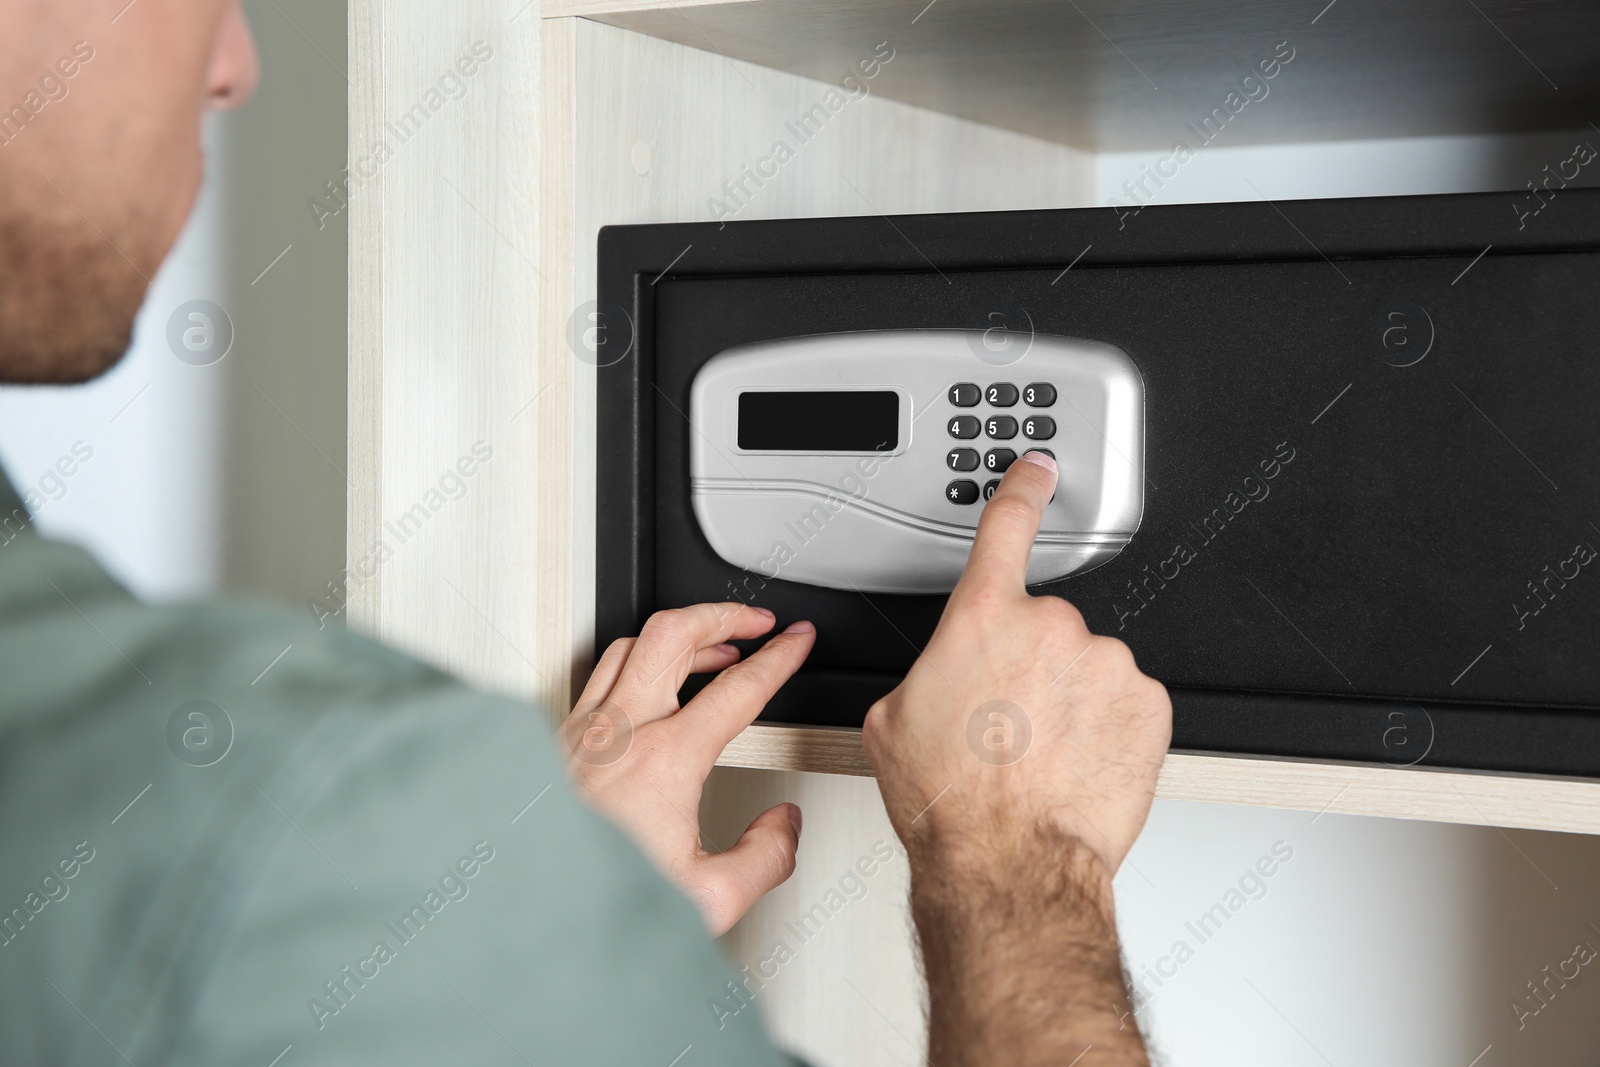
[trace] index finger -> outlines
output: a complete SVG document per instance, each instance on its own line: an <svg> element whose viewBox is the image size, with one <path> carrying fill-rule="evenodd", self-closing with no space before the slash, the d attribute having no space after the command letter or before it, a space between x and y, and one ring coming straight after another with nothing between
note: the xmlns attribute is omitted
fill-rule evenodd
<svg viewBox="0 0 1600 1067"><path fill-rule="evenodd" d="M1020 594L1024 589L1030 552L1042 522L1044 510L1054 493L1058 478L1056 462L1043 452L1031 451L1010 466L993 495L984 506L967 564L951 598L965 597L976 591L1013 591Z"/></svg>

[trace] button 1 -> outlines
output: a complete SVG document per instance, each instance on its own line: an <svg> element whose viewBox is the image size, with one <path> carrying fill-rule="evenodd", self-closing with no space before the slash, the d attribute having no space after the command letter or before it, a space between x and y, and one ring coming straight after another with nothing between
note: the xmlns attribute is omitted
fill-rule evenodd
<svg viewBox="0 0 1600 1067"><path fill-rule="evenodd" d="M950 482L946 491L946 497L949 502L960 505L970 505L977 501L979 494L978 486L973 480L959 479Z"/></svg>
<svg viewBox="0 0 1600 1067"><path fill-rule="evenodd" d="M1052 418L1045 416L1031 416L1024 420L1022 426L1024 435L1031 440L1050 440L1056 432L1056 425Z"/></svg>
<svg viewBox="0 0 1600 1067"><path fill-rule="evenodd" d="M995 383L988 386L986 393L986 398L989 404L999 407L1007 407L1014 406L1018 399L1018 388L1012 383Z"/></svg>
<svg viewBox="0 0 1600 1067"><path fill-rule="evenodd" d="M950 436L959 439L968 439L975 438L980 434L981 424L975 416L955 416L949 421L948 428Z"/></svg>
<svg viewBox="0 0 1600 1067"><path fill-rule="evenodd" d="M976 450L968 448L953 448L947 454L947 466L954 471L971 471L976 470L979 464L979 455Z"/></svg>
<svg viewBox="0 0 1600 1067"><path fill-rule="evenodd" d="M1002 474L1017 460L1017 455L1013 450L1006 448L992 449L985 455L984 460L985 469L994 473Z"/></svg>
<svg viewBox="0 0 1600 1067"><path fill-rule="evenodd" d="M979 403L982 395L978 385L971 383L958 383L950 387L948 395L951 404L958 407L973 407Z"/></svg>
<svg viewBox="0 0 1600 1067"><path fill-rule="evenodd" d="M1015 437L1018 429L1017 419L1008 415L995 415L989 417L986 423L985 432L990 438L998 440L1007 440Z"/></svg>
<svg viewBox="0 0 1600 1067"><path fill-rule="evenodd" d="M1023 399L1028 406L1035 407L1048 407L1054 404L1057 394L1055 387L1048 383L1031 383L1024 388Z"/></svg>
<svg viewBox="0 0 1600 1067"><path fill-rule="evenodd" d="M999 479L991 479L984 484L983 491L983 497L985 501L990 500L1001 483Z"/></svg>

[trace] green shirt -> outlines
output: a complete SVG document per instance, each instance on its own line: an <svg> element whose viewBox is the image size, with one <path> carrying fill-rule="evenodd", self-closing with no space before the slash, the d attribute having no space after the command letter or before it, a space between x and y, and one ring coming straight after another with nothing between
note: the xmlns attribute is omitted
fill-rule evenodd
<svg viewBox="0 0 1600 1067"><path fill-rule="evenodd" d="M319 629L302 614L235 599L159 607L141 605L82 550L35 535L12 489L0 475L0 1064L254 1065L510 1063L682 1067L784 1064L695 913L618 830L577 801L539 710L469 689L446 675L341 628Z"/></svg>

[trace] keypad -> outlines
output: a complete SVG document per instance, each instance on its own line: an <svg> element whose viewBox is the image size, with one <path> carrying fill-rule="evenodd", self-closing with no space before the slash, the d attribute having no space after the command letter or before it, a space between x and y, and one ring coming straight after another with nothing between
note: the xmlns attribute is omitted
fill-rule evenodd
<svg viewBox="0 0 1600 1067"><path fill-rule="evenodd" d="M946 466L951 471L963 473L981 470L996 476L986 480L980 489L977 481L961 478L949 482L945 489L946 500L952 504L967 506L992 497L1001 482L999 478L1019 457L1014 448L996 447L982 453L972 447L952 447L946 453ZM964 442L984 436L993 441L1011 441L1020 436L1029 442L1053 440L1057 429L1054 418L1041 414L1026 414L1019 418L1008 413L992 412L952 415L947 425L949 436ZM974 383L962 382L949 386L947 398L954 408L974 408L986 403L990 408L1012 408L1020 402L1032 408L1049 408L1057 401L1058 391L1051 383L1033 382L1021 387L1009 382ZM1024 451L1040 451L1053 456L1048 450L1029 448Z"/></svg>
<svg viewBox="0 0 1600 1067"><path fill-rule="evenodd" d="M985 392L985 398L989 404L998 407L1011 407L1017 403L1019 395L1018 388L1012 383L993 383L988 386Z"/></svg>
<svg viewBox="0 0 1600 1067"><path fill-rule="evenodd" d="M950 436L959 439L970 439L975 438L980 434L981 424L975 416L955 416L950 420L948 428Z"/></svg>
<svg viewBox="0 0 1600 1067"><path fill-rule="evenodd" d="M973 383L958 383L950 387L949 394L950 403L957 407L973 407L978 405L982 396L979 386Z"/></svg>
<svg viewBox="0 0 1600 1067"><path fill-rule="evenodd" d="M947 465L950 470L963 472L977 470L980 461L979 454L975 449L967 448L953 448L947 454Z"/></svg>
<svg viewBox="0 0 1600 1067"><path fill-rule="evenodd" d="M1031 383L1025 387L1022 393L1024 402L1031 407L1048 407L1053 405L1057 397L1057 392L1054 386L1048 383Z"/></svg>
<svg viewBox="0 0 1600 1067"><path fill-rule="evenodd" d="M989 451L984 458L984 467L988 471L1002 475L1017 458L1017 454L1014 450L1007 448L997 448Z"/></svg>
<svg viewBox="0 0 1600 1067"><path fill-rule="evenodd" d="M1049 440L1055 435L1056 427L1054 420L1046 416L1037 415L1027 417L1022 424L1023 435L1031 440Z"/></svg>
<svg viewBox="0 0 1600 1067"><path fill-rule="evenodd" d="M957 479L948 484L945 497L952 503L960 505L969 505L975 503L979 496L979 489L975 481L967 479Z"/></svg>

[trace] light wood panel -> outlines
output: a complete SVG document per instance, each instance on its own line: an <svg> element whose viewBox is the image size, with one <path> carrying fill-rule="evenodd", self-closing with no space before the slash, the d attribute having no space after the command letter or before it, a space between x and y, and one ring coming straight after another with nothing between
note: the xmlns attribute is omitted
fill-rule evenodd
<svg viewBox="0 0 1600 1067"><path fill-rule="evenodd" d="M555 0L546 13L584 15L679 43L811 77L833 78L875 42L890 40L901 53L880 86L886 96L986 123L1093 150L1168 149L1181 137L1195 150L1211 139L1187 128L1220 109L1220 144L1273 143L1584 127L1600 94L1600 6L1585 0L1438 2L1431 0L1363 0L1287 5L1271 0L1170 0L1133 4L1113 0L1043 3L1027 0L774 0L687 6L674 0ZM1240 87L1241 80L1277 55L1294 57L1273 80Z"/></svg>
<svg viewBox="0 0 1600 1067"><path fill-rule="evenodd" d="M350 10L350 471L347 602L351 621L476 683L566 707L571 656L566 557L570 540L571 361L540 358L540 166L540 19L526 0L466 0L398 9L375 0L353 0ZM472 469L459 492L454 481L464 465Z"/></svg>
<svg viewBox="0 0 1600 1067"><path fill-rule="evenodd" d="M1170 753L1163 767L1156 796L1167 799L1279 807L1311 811L1584 833L1600 833L1600 782L1551 776L1514 775L1192 753ZM757 725L746 730L724 753L724 766L817 772L868 777L873 773L861 746L860 731L848 729Z"/></svg>

